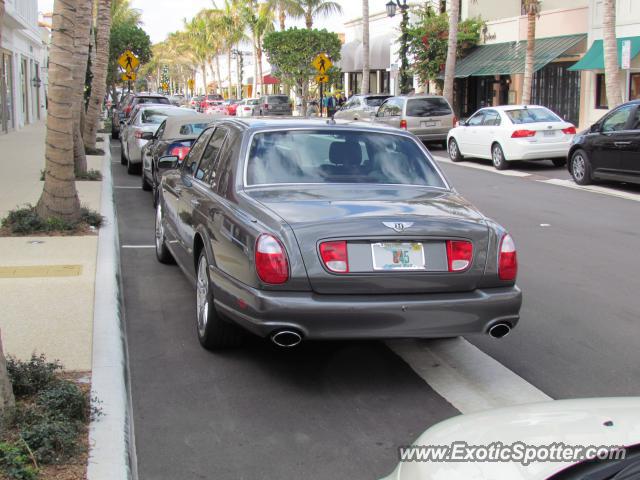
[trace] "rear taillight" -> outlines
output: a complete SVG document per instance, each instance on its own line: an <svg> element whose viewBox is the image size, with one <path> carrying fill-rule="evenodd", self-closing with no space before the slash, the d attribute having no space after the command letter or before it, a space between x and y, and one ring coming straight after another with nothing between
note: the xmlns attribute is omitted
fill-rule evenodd
<svg viewBox="0 0 640 480"><path fill-rule="evenodd" d="M452 123L454 127L457 127L458 125L459 120L457 116L454 115L452 121L454 123Z"/></svg>
<svg viewBox="0 0 640 480"><path fill-rule="evenodd" d="M169 154L171 156L177 156L180 162L181 161L186 157L186 156L190 150L190 147L181 146L177 146L170 149Z"/></svg>
<svg viewBox="0 0 640 480"><path fill-rule="evenodd" d="M458 272L463 271L469 268L471 264L473 256L473 247L472 243L468 241L448 240L446 243L447 250L448 268L449 272Z"/></svg>
<svg viewBox="0 0 640 480"><path fill-rule="evenodd" d="M536 131L530 130L516 130L512 133L511 138L523 138L532 137L536 135Z"/></svg>
<svg viewBox="0 0 640 480"><path fill-rule="evenodd" d="M244 111L248 111L252 108L248 107L244 107L243 109Z"/></svg>
<svg viewBox="0 0 640 480"><path fill-rule="evenodd" d="M256 243L255 254L255 265L258 276L263 282L270 284L281 284L286 282L289 278L288 263L284 247L275 237L267 234L263 234L258 239Z"/></svg>
<svg viewBox="0 0 640 480"><path fill-rule="evenodd" d="M124 114L127 115L131 112L132 107L130 106L128 106L124 108Z"/></svg>
<svg viewBox="0 0 640 480"><path fill-rule="evenodd" d="M263 106L264 109L268 109L269 107L269 105L265 103Z"/></svg>
<svg viewBox="0 0 640 480"><path fill-rule="evenodd" d="M502 238L500 244L498 264L498 272L500 280L511 281L515 280L517 273L517 256L515 244L512 238L509 234L505 234Z"/></svg>
<svg viewBox="0 0 640 480"><path fill-rule="evenodd" d="M143 132L141 131L135 131L134 133L134 137L137 139L141 139L143 134Z"/></svg>
<svg viewBox="0 0 640 480"><path fill-rule="evenodd" d="M564 134L571 135L575 135L577 132L576 128L573 126L572 126L564 129L562 129L562 131Z"/></svg>
<svg viewBox="0 0 640 480"><path fill-rule="evenodd" d="M405 119L401 119L403 120L400 120L400 128L406 130L407 128L407 121Z"/></svg>
<svg viewBox="0 0 640 480"><path fill-rule="evenodd" d="M329 242L320 243L320 255L325 265L331 272L340 273L348 273L349 269L348 262L347 244L346 241L333 241Z"/></svg>

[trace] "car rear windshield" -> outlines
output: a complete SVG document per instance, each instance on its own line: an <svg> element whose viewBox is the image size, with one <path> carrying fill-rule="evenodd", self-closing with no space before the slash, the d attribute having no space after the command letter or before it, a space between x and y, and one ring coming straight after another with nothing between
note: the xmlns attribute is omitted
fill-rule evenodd
<svg viewBox="0 0 640 480"><path fill-rule="evenodd" d="M259 99L249 99L251 100L247 100L246 103L248 105L258 105L259 103Z"/></svg>
<svg viewBox="0 0 640 480"><path fill-rule="evenodd" d="M281 96L272 96L266 97L267 103L272 104L288 104L289 102L289 97L283 95Z"/></svg>
<svg viewBox="0 0 640 480"><path fill-rule="evenodd" d="M190 124L185 124L181 126L179 131L180 135L198 135L207 127L208 123L188 123Z"/></svg>
<svg viewBox="0 0 640 480"><path fill-rule="evenodd" d="M254 135L246 167L246 182L248 186L275 184L326 184L347 183L416 185L445 188L444 182L431 161L413 139L400 135L375 132L328 130L295 130L258 133Z"/></svg>
<svg viewBox="0 0 640 480"><path fill-rule="evenodd" d="M159 124L163 121L169 116L174 116L191 115L194 113L190 110L179 108L165 108L162 107L158 108L147 108L142 111L141 118L141 124Z"/></svg>
<svg viewBox="0 0 640 480"><path fill-rule="evenodd" d="M170 103L167 97L139 97L137 103L140 104L146 104L150 103L161 104L168 104Z"/></svg>
<svg viewBox="0 0 640 480"><path fill-rule="evenodd" d="M379 97L366 97L365 100L366 105L370 107L378 107L388 98L390 97L386 96L381 96Z"/></svg>
<svg viewBox="0 0 640 480"><path fill-rule="evenodd" d="M406 115L412 117L427 117L451 115L452 113L450 106L444 98L436 97L431 98L417 98L408 100L406 111Z"/></svg>
<svg viewBox="0 0 640 480"><path fill-rule="evenodd" d="M544 108L539 107L537 108L527 108L508 110L505 112L513 124L526 124L542 122L557 122L562 121L559 117L549 110Z"/></svg>

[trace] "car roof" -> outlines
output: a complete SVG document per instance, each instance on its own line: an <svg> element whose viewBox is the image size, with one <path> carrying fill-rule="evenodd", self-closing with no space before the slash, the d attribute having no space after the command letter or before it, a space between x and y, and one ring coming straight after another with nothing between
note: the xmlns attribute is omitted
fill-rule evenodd
<svg viewBox="0 0 640 480"><path fill-rule="evenodd" d="M232 118L222 117L224 122L232 123L243 129L253 131L279 129L308 129L331 130L339 129L346 130L362 130L383 133L392 133L407 136L412 136L406 131L384 125L358 121L344 120L336 120L332 121L326 118L306 119L302 119L299 117L282 117L278 118L266 117L260 117Z"/></svg>
<svg viewBox="0 0 640 480"><path fill-rule="evenodd" d="M167 98L166 96L161 94L145 93L138 93L134 95L138 98L146 98L150 97L155 98Z"/></svg>
<svg viewBox="0 0 640 480"><path fill-rule="evenodd" d="M208 124L221 117L196 113L191 114L193 115L177 116L168 117L165 121L165 128L163 138L167 139L169 138L173 139L182 138L192 138L198 135L186 135L180 134L180 130L183 125L193 123L206 123Z"/></svg>

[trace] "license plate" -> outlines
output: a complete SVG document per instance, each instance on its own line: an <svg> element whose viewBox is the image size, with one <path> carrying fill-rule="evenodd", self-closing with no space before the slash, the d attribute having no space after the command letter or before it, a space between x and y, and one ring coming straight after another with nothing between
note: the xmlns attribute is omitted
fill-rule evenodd
<svg viewBox="0 0 640 480"><path fill-rule="evenodd" d="M544 131L544 136L547 137L551 137L556 136L556 132L552 130L553 131Z"/></svg>
<svg viewBox="0 0 640 480"><path fill-rule="evenodd" d="M422 243L373 243L371 246L372 250L373 266L374 270L424 270L426 267L425 262L424 251Z"/></svg>
<svg viewBox="0 0 640 480"><path fill-rule="evenodd" d="M439 125L440 122L432 121L422 121L421 123L421 127L431 127Z"/></svg>

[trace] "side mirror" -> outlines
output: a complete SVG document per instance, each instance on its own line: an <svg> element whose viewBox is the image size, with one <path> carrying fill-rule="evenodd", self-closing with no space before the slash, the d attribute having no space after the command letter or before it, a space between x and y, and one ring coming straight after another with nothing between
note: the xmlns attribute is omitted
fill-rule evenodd
<svg viewBox="0 0 640 480"><path fill-rule="evenodd" d="M599 133L601 130L600 124L598 123L596 123L591 126L589 130L590 133Z"/></svg>
<svg viewBox="0 0 640 480"><path fill-rule="evenodd" d="M467 126L467 118L461 118L458 122L458 126Z"/></svg>
<svg viewBox="0 0 640 480"><path fill-rule="evenodd" d="M154 133L152 132L142 132L141 137L139 137L143 140L152 140L154 137Z"/></svg>
<svg viewBox="0 0 640 480"><path fill-rule="evenodd" d="M157 166L159 172L162 173L165 171L174 169L178 166L179 158L176 156L164 156L159 158Z"/></svg>

